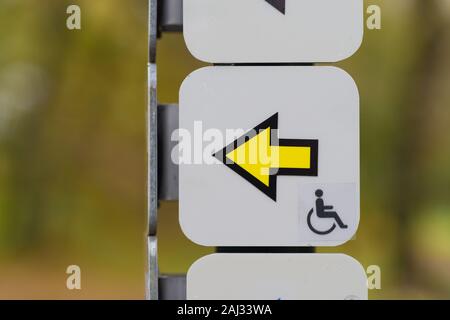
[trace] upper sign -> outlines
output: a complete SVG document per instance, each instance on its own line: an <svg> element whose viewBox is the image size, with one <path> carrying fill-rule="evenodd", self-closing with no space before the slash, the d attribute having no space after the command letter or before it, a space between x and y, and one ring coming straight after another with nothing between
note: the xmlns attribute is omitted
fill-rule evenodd
<svg viewBox="0 0 450 320"><path fill-rule="evenodd" d="M348 58L355 53L361 44L363 36L363 0L206 0L184 0L184 35L187 46L192 54L200 60L212 63L271 63L334 62Z"/></svg>
<svg viewBox="0 0 450 320"><path fill-rule="evenodd" d="M180 223L185 234L193 241L206 246L332 246L348 241L356 232L359 221L359 98L357 88L352 78L342 70L331 67L211 67L198 70L185 79L180 92L180 176Z"/></svg>
<svg viewBox="0 0 450 320"><path fill-rule="evenodd" d="M191 300L225 300L229 299L240 300L367 300L368 294L366 273L358 261L348 256L340 254L214 254L202 258L194 263L189 270L187 276L187 298Z"/></svg>

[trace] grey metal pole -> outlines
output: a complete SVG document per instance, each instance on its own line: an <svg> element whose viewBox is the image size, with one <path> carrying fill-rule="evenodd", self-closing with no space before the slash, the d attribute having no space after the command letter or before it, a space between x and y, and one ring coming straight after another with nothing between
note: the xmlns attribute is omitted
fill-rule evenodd
<svg viewBox="0 0 450 320"><path fill-rule="evenodd" d="M158 280L159 274L157 256L157 162L157 88L156 53L157 29L157 0L149 0L149 52L148 75L148 93L147 116L147 155L148 159L147 172L147 183L148 201L147 206L148 214L147 250L148 260L147 269L146 298L152 300L158 300Z"/></svg>

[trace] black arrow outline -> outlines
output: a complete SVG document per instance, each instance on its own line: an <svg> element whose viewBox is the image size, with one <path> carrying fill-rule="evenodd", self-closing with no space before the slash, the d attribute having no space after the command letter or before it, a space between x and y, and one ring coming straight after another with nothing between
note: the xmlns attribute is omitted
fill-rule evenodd
<svg viewBox="0 0 450 320"><path fill-rule="evenodd" d="M278 139L278 113L275 114L219 151L213 154L213 156L223 163L229 168L242 177L274 201L276 202L277 196L277 176L318 176L318 140L308 139ZM270 172L269 181L269 185L267 186L252 175L247 171L227 157L226 155L257 135L269 127L276 133L274 135L271 131L270 138L270 146L286 146L309 147L311 148L311 166L309 169L279 168L275 168Z"/></svg>
<svg viewBox="0 0 450 320"><path fill-rule="evenodd" d="M285 15L286 9L286 0L266 0L266 2L267 2L276 9L284 15Z"/></svg>

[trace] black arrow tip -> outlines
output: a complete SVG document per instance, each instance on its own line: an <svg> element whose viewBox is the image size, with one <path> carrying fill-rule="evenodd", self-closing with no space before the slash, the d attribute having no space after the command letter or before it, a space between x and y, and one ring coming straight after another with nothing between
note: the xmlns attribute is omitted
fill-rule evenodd
<svg viewBox="0 0 450 320"><path fill-rule="evenodd" d="M285 6L286 0L266 0L266 2L268 2L270 4L284 15L285 13Z"/></svg>

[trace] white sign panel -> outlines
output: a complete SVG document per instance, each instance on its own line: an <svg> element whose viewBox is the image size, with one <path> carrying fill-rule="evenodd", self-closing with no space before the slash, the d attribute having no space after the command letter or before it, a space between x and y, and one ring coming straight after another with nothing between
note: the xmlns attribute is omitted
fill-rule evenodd
<svg viewBox="0 0 450 320"><path fill-rule="evenodd" d="M292 62L334 62L348 58L357 51L361 44L363 36L363 0L184 0L184 35L187 46L192 54L197 58L204 61L214 63L249 63Z"/></svg>
<svg viewBox="0 0 450 320"><path fill-rule="evenodd" d="M184 81L180 93L180 140L178 153L180 190L179 207L181 228L191 240L204 246L335 246L348 241L356 232L359 221L359 95L354 81L346 72L334 67L256 67L209 67L194 72Z"/></svg>
<svg viewBox="0 0 450 320"><path fill-rule="evenodd" d="M354 259L348 256L340 254L214 254L202 258L193 264L187 274L187 299L192 300L368 300L367 278L363 267Z"/></svg>

